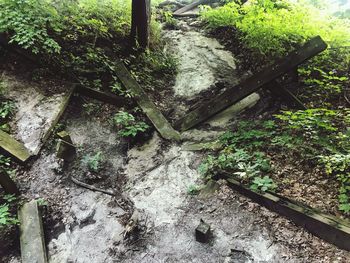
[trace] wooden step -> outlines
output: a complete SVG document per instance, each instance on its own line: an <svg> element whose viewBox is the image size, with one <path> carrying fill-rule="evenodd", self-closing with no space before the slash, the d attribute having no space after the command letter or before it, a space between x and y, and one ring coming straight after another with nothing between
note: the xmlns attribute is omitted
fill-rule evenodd
<svg viewBox="0 0 350 263"><path fill-rule="evenodd" d="M265 68L239 84L226 90L226 91L200 106L176 122L175 128L181 131L187 130L206 120L212 116L227 108L231 105L241 100L259 89L275 79L290 71L302 63L318 54L327 48L327 44L318 36L305 43L302 47L297 50L292 52L284 58L279 60L274 64Z"/></svg>
<svg viewBox="0 0 350 263"><path fill-rule="evenodd" d="M47 257L42 220L37 201L33 200L23 205L19 212L20 228L20 237L21 255L22 263L47 263Z"/></svg>
<svg viewBox="0 0 350 263"><path fill-rule="evenodd" d="M180 135L171 125L147 95L146 93L132 76L123 63L119 61L115 65L116 69L116 73L119 79L125 87L125 88L129 90L136 101L143 111L154 125L159 132L162 137L166 139L171 140L180 141Z"/></svg>
<svg viewBox="0 0 350 263"><path fill-rule="evenodd" d="M16 140L8 134L7 133L0 130L0 147L4 153L13 157L18 161L23 163L27 161L31 156L31 155L27 148L21 143Z"/></svg>

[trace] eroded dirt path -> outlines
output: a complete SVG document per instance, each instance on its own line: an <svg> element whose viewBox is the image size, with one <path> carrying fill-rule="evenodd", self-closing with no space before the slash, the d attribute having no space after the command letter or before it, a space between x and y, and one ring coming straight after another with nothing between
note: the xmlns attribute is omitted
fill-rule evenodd
<svg viewBox="0 0 350 263"><path fill-rule="evenodd" d="M155 132L146 143L131 148L117 136L117 132L111 126L106 119L82 115L81 104L73 102L65 117L66 128L78 150L77 160L65 167L55 156L54 143L46 148L28 171L21 175L22 185L27 188L27 198L43 198L49 202L49 221L46 222L49 262L53 263L70 262L82 263L93 262L274 262L346 262L346 253L314 237L282 218L253 203L232 191L222 182L194 196L187 193L192 185L202 185L202 179L198 171L198 166L204 157L203 153L184 150L183 145L165 141ZM185 21L180 23L180 30L164 32L169 41L169 47L179 58L179 73L174 88L175 100L180 100L203 94L216 94L222 92L228 84L236 84L240 78L235 71L237 60L215 40L208 37ZM254 106L261 97L257 94L253 94L200 127L184 133L183 137L185 141L205 141L216 137L234 124L237 114L243 110ZM105 161L98 178L90 178L92 183L104 189L112 189L117 193L115 197L82 188L72 183L69 177L74 176L80 178L86 173L80 159L87 153L94 153L102 151ZM211 226L213 234L208 244L200 243L195 240L194 232L201 219ZM138 230L126 239L122 238L125 224L136 210L138 214ZM188 109L184 106L176 109L180 115Z"/></svg>

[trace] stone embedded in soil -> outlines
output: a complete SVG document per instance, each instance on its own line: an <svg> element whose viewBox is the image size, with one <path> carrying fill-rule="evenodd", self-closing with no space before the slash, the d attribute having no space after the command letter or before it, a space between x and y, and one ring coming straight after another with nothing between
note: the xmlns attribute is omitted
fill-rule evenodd
<svg viewBox="0 0 350 263"><path fill-rule="evenodd" d="M231 85L237 84L239 79L236 75L236 62L231 52L224 50L224 47L215 39L204 36L204 33L192 31L174 30L170 31L165 31L165 37L169 40L170 44L168 44L175 57L179 60L175 86L173 88L176 96L192 97L203 91L210 89L217 82L225 82Z"/></svg>

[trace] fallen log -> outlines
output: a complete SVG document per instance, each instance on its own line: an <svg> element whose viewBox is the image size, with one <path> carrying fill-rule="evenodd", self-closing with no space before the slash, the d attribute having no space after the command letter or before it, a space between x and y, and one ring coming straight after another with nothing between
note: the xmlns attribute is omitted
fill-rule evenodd
<svg viewBox="0 0 350 263"><path fill-rule="evenodd" d="M179 16L184 13L193 9L198 6L202 4L204 4L208 2L208 0L201 0L194 2L183 7L175 11L173 14L174 17Z"/></svg>
<svg viewBox="0 0 350 263"><path fill-rule="evenodd" d="M260 71L236 86L228 89L221 94L200 106L186 115L175 123L175 128L181 131L187 130L206 120L212 116L244 98L262 87L266 84L288 72L297 66L321 52L327 48L327 44L318 36L317 36L304 44L302 47L286 56L285 58L281 59L271 66L266 67Z"/></svg>
<svg viewBox="0 0 350 263"><path fill-rule="evenodd" d="M28 150L24 145L13 138L8 134L0 130L0 148L4 153L13 157L18 161L22 163L26 162L31 156L30 152Z"/></svg>
<svg viewBox="0 0 350 263"><path fill-rule="evenodd" d="M119 79L125 87L125 88L129 90L136 101L143 111L154 125L159 132L163 138L171 140L180 141L180 134L175 130L173 128L161 112L157 108L147 95L146 93L132 76L122 62L118 61L120 62L115 63L116 73Z"/></svg>
<svg viewBox="0 0 350 263"><path fill-rule="evenodd" d="M124 97L118 96L114 94L100 91L82 86L83 85L77 85L76 90L79 94L104 102L108 103L113 105L122 106L126 104L126 98Z"/></svg>
<svg viewBox="0 0 350 263"><path fill-rule="evenodd" d="M24 204L19 212L20 228L20 239L21 255L22 263L47 263L47 258L43 227L42 220L37 201L34 200Z"/></svg>
<svg viewBox="0 0 350 263"><path fill-rule="evenodd" d="M262 192L254 191L244 186L232 178L227 174L220 174L219 177L226 179L229 187L243 195L251 199L255 202L281 215L294 222L295 224L304 228L314 235L328 242L333 244L342 249L350 251L350 222L346 220L343 220L334 216L328 215L306 206L300 204L288 199L269 192Z"/></svg>

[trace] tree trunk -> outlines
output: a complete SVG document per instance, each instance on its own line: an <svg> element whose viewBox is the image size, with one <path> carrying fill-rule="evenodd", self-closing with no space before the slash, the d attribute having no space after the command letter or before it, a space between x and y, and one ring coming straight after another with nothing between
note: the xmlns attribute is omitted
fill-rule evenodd
<svg viewBox="0 0 350 263"><path fill-rule="evenodd" d="M140 47L144 49L148 47L149 39L149 33L150 11L150 0L132 0L132 13L131 32L130 36L132 43L133 46L135 46L136 42L140 45Z"/></svg>

